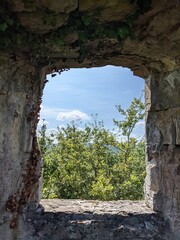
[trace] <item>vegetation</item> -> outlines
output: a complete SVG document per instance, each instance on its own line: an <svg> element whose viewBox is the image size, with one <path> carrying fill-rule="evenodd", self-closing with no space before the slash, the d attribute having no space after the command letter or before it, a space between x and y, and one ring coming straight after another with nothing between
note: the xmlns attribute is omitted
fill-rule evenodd
<svg viewBox="0 0 180 240"><path fill-rule="evenodd" d="M124 199L137 200L143 198L143 188L145 173L145 160L144 139L138 140L132 137L132 132L135 126L144 116L144 106L139 99L135 98L127 110L123 110L120 106L116 106L118 111L124 118L122 121L114 120L115 130L115 134L104 128L103 122L99 122L95 116L94 122L85 125L84 128L80 128L74 121L63 128L58 128L56 133L52 133L49 137L46 133L46 127L44 124L39 133L39 141L44 160L44 164L43 175L44 179L43 198L87 199L112 200Z"/></svg>
<svg viewBox="0 0 180 240"><path fill-rule="evenodd" d="M14 6L12 1L2 1L2 5L0 11L0 32L1 36L0 41L0 50L8 50L12 51L12 48L16 47L16 50L27 52L28 55L34 56L38 59L40 55L46 53L48 57L48 63L50 62L48 54L49 49L50 48L46 46L48 41L50 47L53 45L55 45L62 48L65 44L65 38L70 34L74 32L78 33L78 39L75 44L80 48L80 52L79 61L83 61L84 56L88 50L85 46L85 44L88 40L92 41L96 39L107 38L116 38L119 42L123 42L126 38L130 37L132 40L134 37L134 28L133 30L134 23L139 16L150 10L152 0L142 1L144 0L129 0L129 4L134 4L135 6L134 10L131 15L119 22L112 22L108 24L100 22L100 18L102 9L100 8L96 9L93 13L89 14L88 12L81 12L77 9L71 12L67 21L65 25L55 30L48 33L43 36L39 33L33 33L26 28L21 25L17 16L13 10ZM44 8L42 12L42 20L45 25L55 26L57 21L57 13ZM36 7L36 0L23 0L24 5L25 9L29 9L35 11Z"/></svg>

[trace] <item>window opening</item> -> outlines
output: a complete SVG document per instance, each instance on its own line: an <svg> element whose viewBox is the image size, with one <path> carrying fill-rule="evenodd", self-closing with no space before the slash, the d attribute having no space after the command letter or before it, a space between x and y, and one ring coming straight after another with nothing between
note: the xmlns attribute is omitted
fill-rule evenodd
<svg viewBox="0 0 180 240"><path fill-rule="evenodd" d="M145 165L143 103L143 80L138 77L135 77L129 69L125 68L110 66L86 69L71 69L60 74L52 73L46 77L50 81L44 91L38 135L44 161L43 178L43 187L42 198L86 199L109 200L117 200L121 199L138 200L143 199L143 188L145 173Z"/></svg>

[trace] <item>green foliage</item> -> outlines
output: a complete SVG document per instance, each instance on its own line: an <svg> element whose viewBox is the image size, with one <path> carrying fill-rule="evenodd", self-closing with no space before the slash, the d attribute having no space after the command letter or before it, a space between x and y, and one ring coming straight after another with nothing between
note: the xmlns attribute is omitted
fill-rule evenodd
<svg viewBox="0 0 180 240"><path fill-rule="evenodd" d="M123 39L127 38L130 34L130 28L128 26L124 26L124 27L119 28L117 32L118 36L122 39Z"/></svg>
<svg viewBox="0 0 180 240"><path fill-rule="evenodd" d="M126 24L126 19L122 22L121 23L117 23L113 22L112 24L106 24L106 26L103 25L99 23L98 17L94 14L90 16L85 12L86 13L81 13L77 11L74 11L70 16L67 25L63 28L61 28L59 33L62 37L63 32L65 36L68 31L66 30L70 28L73 26L73 30L78 32L79 40L79 41L83 43L87 41L88 40L93 40L98 38L105 37L111 38L111 37L119 39L119 40L124 39L131 35L132 29L132 25L130 26L127 22ZM100 9L98 14L99 15L100 13Z"/></svg>
<svg viewBox="0 0 180 240"><path fill-rule="evenodd" d="M12 7L12 3L11 1L7 2L3 1L0 11L0 31L1 35L0 40L0 49L5 50L11 50L11 52L14 47L25 48L30 50L28 52L34 53L37 48L39 52L40 46L40 37L36 34L31 33L27 32L27 29L23 28L19 22L15 13L11 11ZM31 3L32 1L27 0L26 3ZM38 48L33 46L38 45Z"/></svg>
<svg viewBox="0 0 180 240"><path fill-rule="evenodd" d="M120 121L115 120L115 119L113 120L115 125L118 127L119 131L122 131L122 135L125 136L127 136L127 140L129 139L132 132L135 126L139 120L143 119L144 115L144 104L138 99L134 98L134 99L132 102L130 107L125 111L121 106L122 105L117 105L116 107L118 111L121 115L125 117L124 120Z"/></svg>
<svg viewBox="0 0 180 240"><path fill-rule="evenodd" d="M70 14L67 24L59 29L55 32L52 33L49 39L49 44L51 45L52 44L59 45L57 39L59 38L61 42L64 41L67 35L73 32L77 32L78 34L78 41L76 41L76 45L80 47L80 53L79 62L82 62L86 53L86 49L85 44L88 40L92 41L97 39L100 38L113 38L119 40L117 41L122 41L128 37L133 38L133 25L132 23L134 20L133 16L130 20L130 17L119 23L120 22L114 22L104 25L103 24L99 22L99 18L101 10L99 8L97 12L96 10L90 17L86 12L82 13L77 10L76 10Z"/></svg>
<svg viewBox="0 0 180 240"><path fill-rule="evenodd" d="M46 43L46 39L48 39L49 48L50 46L55 45L62 48L65 44L65 39L67 35L74 32L78 33L78 40L73 44L80 48L79 62L82 62L88 50L85 46L85 44L88 40L92 41L99 38L112 38L116 39L120 42L129 37L133 40L135 38L133 30L133 25L135 20L142 14L150 9L151 5L151 0L146 1L140 0L130 0L130 3L136 4L136 9L134 13L121 21L122 22L103 23L99 21L101 14L101 9L97 9L90 15L86 12L80 12L77 9L69 14L68 22L63 26L43 36L37 33L33 33L24 28L19 21L13 10L12 12L13 5L11 1L3 1L0 11L0 31L1 35L0 42L0 49L5 50L12 50L15 46L17 51L21 50L25 52L32 57L33 56L39 56L42 54L48 54L48 48ZM57 14L46 9L44 9L44 13L42 17L43 22L48 25L55 26L57 19ZM28 9L36 9L36 0L23 0L24 7Z"/></svg>
<svg viewBox="0 0 180 240"><path fill-rule="evenodd" d="M62 128L58 128L57 132L53 133L48 137L46 133L46 127L44 124L39 133L39 141L44 161L44 167L43 174L44 178L43 197L46 198L90 199L109 200L127 199L134 200L143 199L143 188L145 173L145 145L144 140L138 140L130 136L137 122L143 118L143 111L144 107L139 99L135 99L127 110L123 110L119 105L117 108L119 113L124 116L124 120L120 121L114 120L117 134L111 132L105 129L103 122L98 122L95 116L93 123L86 124L83 129L73 122ZM124 136L124 141L120 140L119 131Z"/></svg>
<svg viewBox="0 0 180 240"><path fill-rule="evenodd" d="M54 44L55 42L56 46L64 46L65 43L63 38L57 37L54 38Z"/></svg>

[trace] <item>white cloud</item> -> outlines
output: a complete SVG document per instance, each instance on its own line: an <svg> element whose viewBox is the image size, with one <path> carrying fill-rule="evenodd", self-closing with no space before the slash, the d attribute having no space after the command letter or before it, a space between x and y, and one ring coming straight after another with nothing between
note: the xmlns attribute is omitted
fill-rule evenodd
<svg viewBox="0 0 180 240"><path fill-rule="evenodd" d="M59 112L63 111L67 111L64 109L56 108L52 108L41 105L41 108L40 115L43 120L43 118L45 119L49 118L54 119L56 118L59 113Z"/></svg>
<svg viewBox="0 0 180 240"><path fill-rule="evenodd" d="M89 120L90 118L87 114L78 110L73 110L71 111L63 111L59 112L56 118L56 120L62 121L69 120Z"/></svg>
<svg viewBox="0 0 180 240"><path fill-rule="evenodd" d="M49 119L52 119L60 121L73 120L88 120L91 118L87 114L79 110L71 110L56 108L52 108L41 105L40 118L41 119L48 119L50 121ZM39 126L42 126L42 120L40 120L40 122Z"/></svg>

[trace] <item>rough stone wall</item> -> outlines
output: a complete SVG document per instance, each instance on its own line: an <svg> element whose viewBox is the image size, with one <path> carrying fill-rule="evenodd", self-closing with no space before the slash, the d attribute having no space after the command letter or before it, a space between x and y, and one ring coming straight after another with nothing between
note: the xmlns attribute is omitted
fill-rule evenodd
<svg viewBox="0 0 180 240"><path fill-rule="evenodd" d="M16 42L6 52L14 53L18 56L19 53L25 53L27 57L38 61L43 65L56 66L60 68L73 67L86 67L101 66L109 64L131 68L135 74L146 78L151 72L165 72L179 69L180 39L179 25L180 19L180 4L178 0L149 0L145 1L109 0L100 0L96 1L88 0L70 0L57 2L56 0L3 0L4 3L9 2L15 20L22 28L19 33L19 25L16 30L14 28L6 35ZM127 20L129 17L135 19L131 22L134 38L128 37L118 39L117 34L117 29L121 29L122 24L127 27ZM90 21L90 24L83 25L82 15L86 21ZM141 14L137 19L133 16L137 11ZM140 5L142 9L137 8L136 1ZM99 30L103 28L105 33L101 34ZM81 39L82 34L84 34L86 39ZM150 5L146 10L146 5ZM22 36L22 40L18 35ZM81 26L77 27L78 23ZM95 34L94 38L91 37Z"/></svg>
<svg viewBox="0 0 180 240"><path fill-rule="evenodd" d="M0 114L1 118L0 125L0 165L1 163L0 184L0 239L7 240L13 239L14 229L17 223L18 214L21 207L28 202L33 201L39 201L37 193L39 175L40 161L40 156L36 138L36 127L38 114L42 91L43 83L39 79L40 75L39 68L25 61L13 62L7 59L7 62L0 66Z"/></svg>
<svg viewBox="0 0 180 240"><path fill-rule="evenodd" d="M162 212L166 218L170 220L172 231L173 239L180 239L180 185L179 187L180 179L180 71L176 71L165 74L155 74L150 76L146 81L146 127L147 149L147 166L146 189L146 199L149 204L155 211Z"/></svg>
<svg viewBox="0 0 180 240"><path fill-rule="evenodd" d="M92 200L90 201L53 199L55 200L43 200L42 202L45 211L39 206L32 205L22 213L20 220L19 219L20 232L18 240L68 240L72 239L77 240L169 240L169 226L160 215L159 215L146 206L144 202L140 201L136 202L128 201L115 201L103 202Z"/></svg>

